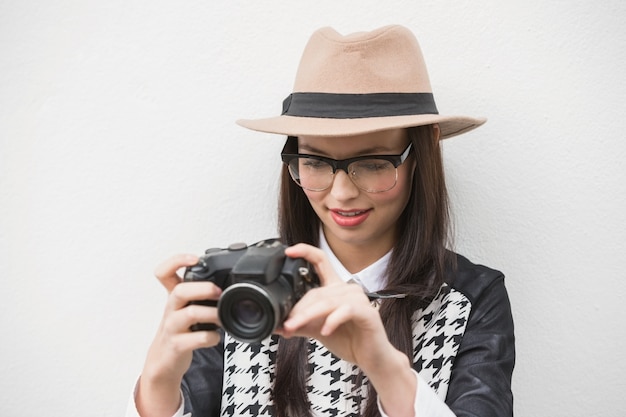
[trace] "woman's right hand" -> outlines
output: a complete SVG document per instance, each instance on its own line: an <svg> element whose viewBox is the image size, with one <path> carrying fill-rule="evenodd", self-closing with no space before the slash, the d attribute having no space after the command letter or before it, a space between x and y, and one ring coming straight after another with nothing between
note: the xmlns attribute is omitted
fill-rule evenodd
<svg viewBox="0 0 626 417"><path fill-rule="evenodd" d="M182 268L196 264L199 258L192 255L177 255L168 259L158 266L155 272L156 276L169 293L163 317L155 337L149 349L137 390L135 400L138 412L143 417L164 416L171 417L180 406L180 387L183 376L191 364L193 350L218 344L221 337L217 331L191 331L190 326L197 323L214 323L220 326L216 308L195 304L189 304L190 302L210 299L217 300L221 294L221 289L211 282L183 282L178 272Z"/></svg>

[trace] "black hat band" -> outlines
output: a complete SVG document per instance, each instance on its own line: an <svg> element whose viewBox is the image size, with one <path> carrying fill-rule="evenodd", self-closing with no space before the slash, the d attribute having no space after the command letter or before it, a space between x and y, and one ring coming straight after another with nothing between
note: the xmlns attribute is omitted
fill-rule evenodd
<svg viewBox="0 0 626 417"><path fill-rule="evenodd" d="M358 94L312 93L291 93L283 102L283 108L282 115L305 117L330 118L337 119L365 118L427 114L439 114L432 93L380 93Z"/></svg>

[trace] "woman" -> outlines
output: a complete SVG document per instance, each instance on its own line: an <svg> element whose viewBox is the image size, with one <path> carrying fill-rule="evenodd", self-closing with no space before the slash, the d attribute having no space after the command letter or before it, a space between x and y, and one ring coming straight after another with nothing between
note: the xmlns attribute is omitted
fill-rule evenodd
<svg viewBox="0 0 626 417"><path fill-rule="evenodd" d="M514 341L511 311L501 273L472 263L447 249L448 208L439 141L480 126L485 120L458 116L441 116L437 112L419 45L409 30L399 26L388 26L374 31L343 36L328 27L314 33L305 48L292 93L284 102L281 117L237 122L248 128L288 136L282 156L284 162L279 209L280 240L290 245L285 254L306 259L315 267L322 285L306 293L273 336L258 344L244 344L219 331L188 331L195 322L219 323L216 308L189 304L194 300L219 299L222 290L209 282L181 283L176 271L197 262L196 256L176 256L164 262L155 273L170 293L161 326L150 348L127 415L156 416L184 415L203 416L233 415L320 416L501 416L512 415L511 377L514 364Z"/></svg>

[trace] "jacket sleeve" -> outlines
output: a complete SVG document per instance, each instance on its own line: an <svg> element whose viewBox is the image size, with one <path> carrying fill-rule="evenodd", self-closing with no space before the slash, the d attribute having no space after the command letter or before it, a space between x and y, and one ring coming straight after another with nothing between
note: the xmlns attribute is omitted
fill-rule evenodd
<svg viewBox="0 0 626 417"><path fill-rule="evenodd" d="M216 347L208 348L198 349L193 352L192 364L184 376L181 387L184 405L184 413L190 413L194 417L219 417L221 405L224 360L223 334L221 341Z"/></svg>
<svg viewBox="0 0 626 417"><path fill-rule="evenodd" d="M511 379L515 361L514 328L509 298L504 283L504 276L497 271L482 267L470 273L466 271L460 279L462 287L471 288L464 292L472 302L472 311L456 358L453 364L446 402L457 417L504 417L513 415L513 397L511 389Z"/></svg>

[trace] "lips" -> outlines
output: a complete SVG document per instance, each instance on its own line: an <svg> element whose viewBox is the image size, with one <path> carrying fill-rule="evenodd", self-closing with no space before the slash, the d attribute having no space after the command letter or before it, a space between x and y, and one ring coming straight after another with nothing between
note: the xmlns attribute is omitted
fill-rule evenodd
<svg viewBox="0 0 626 417"><path fill-rule="evenodd" d="M369 215L371 210L370 209L364 210L357 209L353 210L331 209L330 212L332 218L338 226L347 227L354 227L359 225L365 221Z"/></svg>

